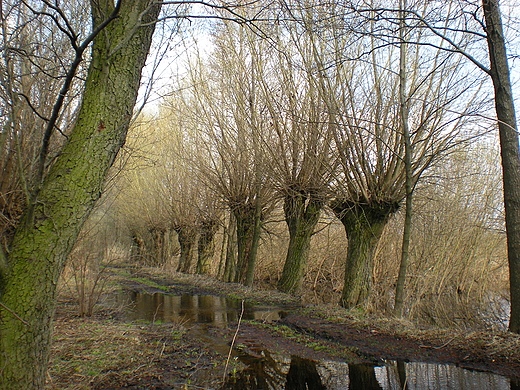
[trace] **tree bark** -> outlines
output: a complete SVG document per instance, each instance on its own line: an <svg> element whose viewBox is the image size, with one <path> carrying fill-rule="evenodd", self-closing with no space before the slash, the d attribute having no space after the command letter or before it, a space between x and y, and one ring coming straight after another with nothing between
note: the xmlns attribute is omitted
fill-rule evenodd
<svg viewBox="0 0 520 390"><path fill-rule="evenodd" d="M510 282L510 294L511 310L509 330L515 333L520 333L520 153L515 110L504 36L500 12L497 0L483 0L483 5L490 62L490 74L494 86L495 98L495 105L498 122L501 151L506 228Z"/></svg>
<svg viewBox="0 0 520 390"><path fill-rule="evenodd" d="M344 285L340 301L340 305L346 308L352 308L364 304L370 292L372 281L372 268L374 252L384 228L390 217L398 208L398 204L381 202L369 205L345 201L343 202L334 202L331 207L344 226L348 241L347 255L345 268Z"/></svg>
<svg viewBox="0 0 520 390"><path fill-rule="evenodd" d="M131 257L132 262L136 262L144 264L146 263L149 255L147 250L145 241L139 231L132 234L132 244L130 257Z"/></svg>
<svg viewBox="0 0 520 390"><path fill-rule="evenodd" d="M259 243L261 224L261 210L259 211L257 205L246 204L246 205L237 206L233 212L236 223L236 237L238 250L236 272L234 281L248 286L252 285L257 252Z"/></svg>
<svg viewBox="0 0 520 390"><path fill-rule="evenodd" d="M408 120L409 115L408 100L406 93L406 58L407 54L406 35L406 0L400 0L400 64L399 81L400 119L400 124L404 143L405 185L405 217L402 242L400 265L396 285L394 311L395 316L402 317L403 313L403 309L406 277L408 265L409 251L411 235L413 204L413 190L412 145Z"/></svg>
<svg viewBox="0 0 520 390"><path fill-rule="evenodd" d="M237 236L236 219L233 213L231 211L228 225L227 232L226 249L225 258L225 262L223 280L226 282L231 282L235 280L236 269Z"/></svg>
<svg viewBox="0 0 520 390"><path fill-rule="evenodd" d="M152 251L150 261L150 266L161 266L165 264L166 260L166 229L162 228L155 227L150 229L150 235L152 242Z"/></svg>
<svg viewBox="0 0 520 390"><path fill-rule="evenodd" d="M293 196L288 195L285 199L284 205L285 219L288 227L289 235L289 244L282 274L278 284L278 289L283 292L294 294L298 293L301 289L305 268L309 255L312 234L319 219L320 213L324 202L309 194L298 194Z"/></svg>
<svg viewBox="0 0 520 390"><path fill-rule="evenodd" d="M180 246L180 254L177 272L189 273L191 268L194 256L194 251L196 247L196 242L197 234L195 228L183 226L184 227L176 228L178 235L178 239Z"/></svg>
<svg viewBox="0 0 520 390"><path fill-rule="evenodd" d="M259 245L260 241L260 237L262 225L262 208L259 197L257 197L255 203L255 210L253 222L253 234L251 240L251 244L250 249L247 255L246 264L247 264L244 284L247 286L252 286L254 279L254 272L256 267L256 263Z"/></svg>
<svg viewBox="0 0 520 390"><path fill-rule="evenodd" d="M206 221L202 226L199 237L198 244L198 259L196 269L196 274L209 274L211 270L211 264L215 251L215 235L219 227L218 221Z"/></svg>
<svg viewBox="0 0 520 390"><path fill-rule="evenodd" d="M43 389L51 341L52 319L55 307L55 289L66 259L83 224L101 193L105 177L119 149L124 142L139 88L141 72L145 62L160 7L151 0L127 0L122 3L119 18L108 25L105 30L96 37L92 49L92 57L81 106L76 123L60 155L44 180L36 202L31 212L25 212L11 242L8 258L8 267L1 279L0 331L0 389ZM110 1L92 1L93 23L98 24L114 6ZM144 27L133 29L140 22Z"/></svg>

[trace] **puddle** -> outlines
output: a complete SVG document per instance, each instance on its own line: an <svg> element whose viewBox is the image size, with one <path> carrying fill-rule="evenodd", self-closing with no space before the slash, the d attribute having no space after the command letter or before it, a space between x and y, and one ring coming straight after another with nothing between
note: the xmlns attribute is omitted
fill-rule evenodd
<svg viewBox="0 0 520 390"><path fill-rule="evenodd" d="M128 307L128 312L129 319L163 323L172 322L184 324L209 324L224 327L230 322L237 322L242 311L242 304L240 300L208 295L194 295L188 294L174 295L159 293L149 294L130 291L132 292L121 293L117 298L117 304ZM281 319L285 309L269 306L252 306L245 303L242 318L247 320L270 321Z"/></svg>
<svg viewBox="0 0 520 390"><path fill-rule="evenodd" d="M233 350L233 358L244 364L247 368L234 373L217 389L222 390L392 390L402 389L413 390L443 390L462 389L499 390L518 390L519 386L508 378L490 373L467 370L456 366L426 363L388 361L381 366L351 364L344 362L322 360L316 361L300 356L289 356L259 348L246 353L242 350ZM190 333L224 356L229 352L229 340L215 339L207 330L207 326L225 327L228 323L238 321L242 310L242 303L238 300L208 295L173 295L158 293L152 294L129 292L120 294L117 299L117 303L128 307L128 319L155 322L173 322L190 325ZM266 321L279 320L284 314L284 309L277 307L244 305L242 319Z"/></svg>
<svg viewBox="0 0 520 390"><path fill-rule="evenodd" d="M219 390L255 390L259 389L272 390L397 390L405 389L410 390L444 390L467 389L492 390L515 390L519 388L507 378L490 373L466 370L452 365L444 365L425 363L409 363L390 361L382 366L375 366L364 364L351 364L334 361L315 361L297 356L288 357L274 354L264 351L263 356L255 359L254 363L249 362L249 367L237 373L222 386ZM241 361L246 364L250 359L242 357Z"/></svg>

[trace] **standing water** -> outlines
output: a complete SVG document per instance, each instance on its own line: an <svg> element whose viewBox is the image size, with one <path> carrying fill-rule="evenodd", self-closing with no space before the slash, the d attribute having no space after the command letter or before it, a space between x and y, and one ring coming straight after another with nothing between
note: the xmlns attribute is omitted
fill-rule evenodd
<svg viewBox="0 0 520 390"><path fill-rule="evenodd" d="M451 365L415 362L388 361L381 365L358 364L329 360L316 361L308 359L303 356L290 356L260 348L252 355L240 350L233 351L235 358L245 364L247 368L235 374L218 388L222 390L360 390L395 390L399 389L418 390L449 390L454 389L505 390L515 390L520 388L506 377L486 372L472 371ZM129 292L118 296L118 303L129 307L128 314L130 319L161 323L173 322L192 325L192 332L217 351L224 354L229 350L229 340L217 340L207 337L207 326L225 327L230 323L238 321L241 314L243 319L266 321L274 321L283 317L284 308L269 306L255 306L247 305L243 308L239 300L209 295L193 295L189 294L173 295L160 293L148 294Z"/></svg>

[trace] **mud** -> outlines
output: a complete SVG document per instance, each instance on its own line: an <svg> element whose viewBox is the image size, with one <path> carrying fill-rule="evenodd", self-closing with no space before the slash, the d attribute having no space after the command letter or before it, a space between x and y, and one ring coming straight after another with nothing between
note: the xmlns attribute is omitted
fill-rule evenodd
<svg viewBox="0 0 520 390"><path fill-rule="evenodd" d="M335 311L333 318L327 318L328 312L316 307L309 308L299 305L298 298L277 292L258 290L231 283L224 283L196 275L187 275L177 274L177 278L173 277L169 281L159 278L159 283L169 288L168 292L176 294L187 292L191 294L212 294L218 296L232 296L258 305L267 304L286 307L281 320L272 324L250 323L241 326L238 336L240 342L266 346L270 350L284 351L284 353L320 359L325 357L323 352L319 353L313 348L305 347L302 342L308 345L317 345L319 349L331 351L326 358L347 360L356 363L370 363L378 364L386 360L393 360L447 364L452 364L465 368L492 372L520 380L520 337L509 333L491 333L480 330L473 331L469 329L440 329L430 328L420 331L416 329L396 329L392 326L381 326L381 322L360 321L347 315L343 318L337 316ZM293 330L292 340L277 331L277 325L285 325ZM229 323L229 331L234 332L237 324ZM156 276L145 274L156 282ZM140 289L147 289L141 285Z"/></svg>
<svg viewBox="0 0 520 390"><path fill-rule="evenodd" d="M219 389L244 388L229 379L233 374L236 379L253 366L247 366L252 359L266 365L272 353L289 357L293 360L283 362L286 371L291 369L297 357L309 362L321 361L347 363L352 367L378 365L388 361L448 364L474 370L490 372L511 378L511 388L516 388L520 375L520 337L507 333L494 333L481 330L438 329L415 327L398 321L357 319L346 312L340 316L336 310L332 313L317 307L304 307L293 297L220 282L211 279L182 275L166 277L141 271L137 274L119 276L118 281L124 290L172 294L203 294L243 300L253 305L275 305L284 307L279 319L273 321L251 320L234 317L227 323L218 325L162 324L133 325L137 333L130 340L142 338L145 345L158 345L159 351L149 353L155 357L147 363L132 362L138 367L131 378L123 376L116 366L103 373L103 379L91 379L87 388L106 389L126 388L143 389L172 389L191 388ZM128 321L123 315L111 313L110 319L101 316L99 321L90 318L96 325L119 322L123 328ZM58 310L57 329L72 321L80 321L69 314L60 316ZM72 328L64 333L70 345L74 345L74 332ZM172 337L180 326L185 328L181 340ZM278 381L284 380L276 367ZM124 366L121 372L128 372L129 368Z"/></svg>

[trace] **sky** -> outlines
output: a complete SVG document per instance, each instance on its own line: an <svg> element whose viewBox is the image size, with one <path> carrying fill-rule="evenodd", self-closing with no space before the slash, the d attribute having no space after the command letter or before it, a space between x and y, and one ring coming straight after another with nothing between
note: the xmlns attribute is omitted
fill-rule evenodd
<svg viewBox="0 0 520 390"><path fill-rule="evenodd" d="M173 30L172 23L156 33L155 45L152 51L143 75L144 86L140 92L140 100L149 93L145 111L153 114L157 114L163 98L171 92L172 80L176 80L186 72L189 55L195 48L202 53L207 53L211 47L211 38L209 32L209 26L211 22L205 19L191 19L189 23L185 22L182 33ZM507 46L513 91L517 113L517 120L520 120L520 61L520 0L501 0L500 5L504 30L507 41ZM199 9L191 10L192 15L205 13ZM153 78L153 86L150 87L146 82Z"/></svg>

